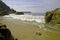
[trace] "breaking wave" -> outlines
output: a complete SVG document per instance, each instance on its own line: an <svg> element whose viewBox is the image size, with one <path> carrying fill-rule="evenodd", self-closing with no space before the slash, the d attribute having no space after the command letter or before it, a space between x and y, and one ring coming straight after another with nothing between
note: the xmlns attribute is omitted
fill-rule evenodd
<svg viewBox="0 0 60 40"><path fill-rule="evenodd" d="M15 19L19 19L23 21L31 21L39 23L45 23L44 18L44 16L38 16L34 15L36 16L32 15L21 15L9 14L11 15L7 15L3 16L7 18L8 17Z"/></svg>

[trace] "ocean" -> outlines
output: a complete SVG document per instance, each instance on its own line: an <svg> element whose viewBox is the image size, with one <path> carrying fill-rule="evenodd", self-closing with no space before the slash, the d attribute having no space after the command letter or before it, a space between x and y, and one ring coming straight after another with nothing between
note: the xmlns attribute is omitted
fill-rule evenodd
<svg viewBox="0 0 60 40"><path fill-rule="evenodd" d="M12 19L10 18L14 19L18 19L22 21L28 22L32 22L34 24L40 25L45 23L44 17L44 13L24 13L24 15L19 15L11 14L3 16L5 20L6 19Z"/></svg>
<svg viewBox="0 0 60 40"><path fill-rule="evenodd" d="M11 14L3 16L3 17L8 18L19 19L23 21L30 21L38 23L45 23L44 18L44 12L43 14L41 13L24 13L24 15L19 15Z"/></svg>
<svg viewBox="0 0 60 40"><path fill-rule="evenodd" d="M45 14L43 13L24 13L24 15L19 15L11 14L3 16L4 19L10 19L19 20L23 22L23 23L35 25L39 26L40 28L44 28L44 30L53 31L51 32L55 31L56 32L58 31L51 28L46 27L45 22ZM52 29L53 30L48 30L48 29ZM57 32L59 33L60 33L60 31Z"/></svg>

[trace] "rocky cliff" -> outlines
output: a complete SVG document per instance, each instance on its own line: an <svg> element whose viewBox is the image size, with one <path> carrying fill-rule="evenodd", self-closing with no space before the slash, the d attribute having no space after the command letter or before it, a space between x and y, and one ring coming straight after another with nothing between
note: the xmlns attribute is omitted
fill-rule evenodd
<svg viewBox="0 0 60 40"><path fill-rule="evenodd" d="M60 8L55 8L57 9L47 12L46 11L45 19L46 24L47 23L56 24L60 24Z"/></svg>
<svg viewBox="0 0 60 40"><path fill-rule="evenodd" d="M10 9L5 3L0 0L0 16L8 14L8 13L10 10Z"/></svg>

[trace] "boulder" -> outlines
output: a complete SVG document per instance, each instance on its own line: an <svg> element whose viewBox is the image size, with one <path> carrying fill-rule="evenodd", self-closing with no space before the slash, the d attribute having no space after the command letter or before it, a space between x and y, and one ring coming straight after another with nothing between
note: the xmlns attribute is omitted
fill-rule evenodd
<svg viewBox="0 0 60 40"><path fill-rule="evenodd" d="M6 25L1 24L0 27L0 40L15 40L11 33L11 32L6 26Z"/></svg>
<svg viewBox="0 0 60 40"><path fill-rule="evenodd" d="M24 15L24 13L22 12L17 12L14 14L19 15Z"/></svg>

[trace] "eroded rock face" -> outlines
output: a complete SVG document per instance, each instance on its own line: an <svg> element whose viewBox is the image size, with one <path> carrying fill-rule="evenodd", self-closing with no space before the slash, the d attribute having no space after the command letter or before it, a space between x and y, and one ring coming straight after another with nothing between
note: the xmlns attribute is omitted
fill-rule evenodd
<svg viewBox="0 0 60 40"><path fill-rule="evenodd" d="M57 9L47 12L46 11L45 19L46 24L47 23L56 24L60 24L60 8L57 8Z"/></svg>
<svg viewBox="0 0 60 40"><path fill-rule="evenodd" d="M13 9L11 9L11 13L15 13L17 12Z"/></svg>
<svg viewBox="0 0 60 40"><path fill-rule="evenodd" d="M45 18L45 22L48 23L51 21L53 14L52 12L46 12Z"/></svg>
<svg viewBox="0 0 60 40"><path fill-rule="evenodd" d="M9 14L7 13L11 10L10 9L5 3L0 0L0 13L1 17L3 15Z"/></svg>

